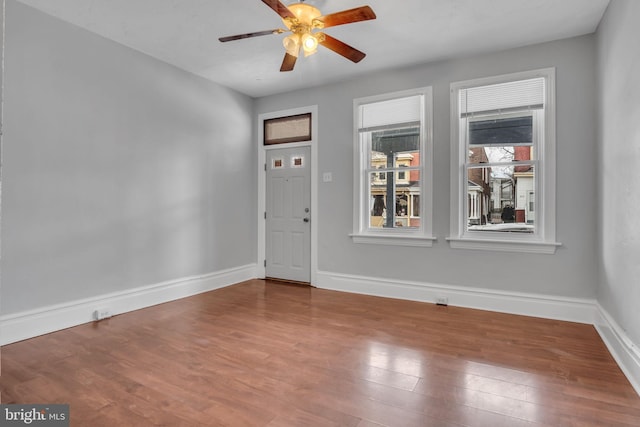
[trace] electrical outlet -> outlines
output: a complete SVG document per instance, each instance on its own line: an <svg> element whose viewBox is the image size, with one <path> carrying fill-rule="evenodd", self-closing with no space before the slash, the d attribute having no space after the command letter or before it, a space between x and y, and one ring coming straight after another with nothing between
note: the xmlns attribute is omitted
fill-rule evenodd
<svg viewBox="0 0 640 427"><path fill-rule="evenodd" d="M110 318L112 315L109 309L103 308L99 309L96 309L93 313L93 317L95 321L97 321L105 319Z"/></svg>
<svg viewBox="0 0 640 427"><path fill-rule="evenodd" d="M447 306L448 306L448 299L449 298L440 296L441 297L436 297L436 305Z"/></svg>

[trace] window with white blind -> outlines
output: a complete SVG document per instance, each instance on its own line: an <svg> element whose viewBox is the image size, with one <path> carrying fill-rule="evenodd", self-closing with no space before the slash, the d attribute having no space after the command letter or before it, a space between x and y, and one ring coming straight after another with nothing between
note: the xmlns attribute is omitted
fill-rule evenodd
<svg viewBox="0 0 640 427"><path fill-rule="evenodd" d="M354 151L356 164L354 170L354 230L352 237L356 243L374 243L416 246L432 246L432 231L431 205L432 181L431 136L432 96L431 87L423 88L354 100L355 134Z"/></svg>
<svg viewBox="0 0 640 427"><path fill-rule="evenodd" d="M452 150L451 175L451 235L448 239L452 247L547 253L555 253L555 236L555 69L546 69L455 83L451 84L451 146Z"/></svg>

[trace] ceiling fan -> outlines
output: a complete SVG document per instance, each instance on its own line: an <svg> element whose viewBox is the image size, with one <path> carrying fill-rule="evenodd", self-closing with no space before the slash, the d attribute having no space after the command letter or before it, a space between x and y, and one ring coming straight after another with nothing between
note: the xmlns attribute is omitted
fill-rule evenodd
<svg viewBox="0 0 640 427"><path fill-rule="evenodd" d="M266 35L291 32L292 34L284 38L283 42L286 52L280 70L281 72L293 70L301 49L306 56L316 53L319 44L356 63L362 60L366 54L325 33L318 31L312 31L340 25L374 19L376 15L368 5L330 14L323 16L317 8L302 1L286 6L278 0L261 0L282 18L286 29L280 28L269 30L242 34L218 38L220 42L225 42Z"/></svg>

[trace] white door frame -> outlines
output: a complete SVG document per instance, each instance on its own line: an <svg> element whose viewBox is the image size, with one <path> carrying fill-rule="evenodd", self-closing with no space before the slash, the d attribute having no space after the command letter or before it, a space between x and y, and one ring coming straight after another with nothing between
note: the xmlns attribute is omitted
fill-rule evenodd
<svg viewBox="0 0 640 427"><path fill-rule="evenodd" d="M266 256L266 221L265 217L266 205L266 174L265 167L267 150L300 146L311 146L311 167L310 171L311 179L311 243L310 247L311 285L315 285L317 274L317 247L318 223L317 219L318 205L317 191L318 187L317 169L318 155L318 105L310 106L259 114L257 127L258 131L258 210L257 214L258 224L257 229L258 233L257 262L257 277L262 278L266 277L266 269L264 263ZM270 119L295 115L311 113L311 141L270 146L264 146L264 130L263 121Z"/></svg>

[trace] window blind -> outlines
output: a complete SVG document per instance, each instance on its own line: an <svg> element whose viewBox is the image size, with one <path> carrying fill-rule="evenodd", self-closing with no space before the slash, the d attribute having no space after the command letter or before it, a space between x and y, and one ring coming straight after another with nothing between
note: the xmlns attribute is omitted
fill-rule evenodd
<svg viewBox="0 0 640 427"><path fill-rule="evenodd" d="M460 112L462 117L473 115L477 113L502 112L506 112L527 109L540 109L544 107L545 98L545 78L536 78L511 82L469 88L460 90Z"/></svg>
<svg viewBox="0 0 640 427"><path fill-rule="evenodd" d="M360 131L378 130L396 126L399 124L420 124L421 106L421 95L407 97L394 99L366 104L360 106L360 114L358 127Z"/></svg>

